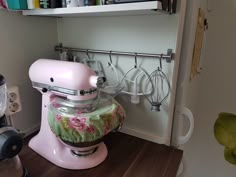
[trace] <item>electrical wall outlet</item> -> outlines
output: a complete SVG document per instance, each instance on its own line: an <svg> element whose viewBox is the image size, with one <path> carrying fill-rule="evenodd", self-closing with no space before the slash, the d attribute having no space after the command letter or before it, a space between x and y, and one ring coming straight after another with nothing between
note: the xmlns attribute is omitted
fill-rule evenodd
<svg viewBox="0 0 236 177"><path fill-rule="evenodd" d="M6 115L12 115L16 113L21 111L22 110L22 106L19 92L19 88L17 86L13 86L13 87L8 88L8 107L6 113Z"/></svg>

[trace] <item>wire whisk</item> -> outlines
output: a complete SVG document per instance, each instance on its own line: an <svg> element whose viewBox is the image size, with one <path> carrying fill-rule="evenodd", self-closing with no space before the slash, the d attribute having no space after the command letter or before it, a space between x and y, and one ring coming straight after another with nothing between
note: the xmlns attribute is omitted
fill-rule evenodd
<svg viewBox="0 0 236 177"><path fill-rule="evenodd" d="M152 93L149 95L145 95L145 96L151 105L151 111L160 111L160 108L163 102L167 99L170 94L171 88L169 80L166 75L162 70L162 56L161 54L160 60L160 64L157 69L153 71L150 75L149 79L147 81L149 82L145 85L148 87L150 86L154 88Z"/></svg>

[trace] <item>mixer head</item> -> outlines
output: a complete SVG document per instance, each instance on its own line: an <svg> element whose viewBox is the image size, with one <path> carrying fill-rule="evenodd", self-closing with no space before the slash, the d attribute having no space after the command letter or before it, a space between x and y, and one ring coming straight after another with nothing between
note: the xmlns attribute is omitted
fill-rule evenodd
<svg viewBox="0 0 236 177"><path fill-rule="evenodd" d="M66 97L69 99L79 101L88 100L96 98L98 93L97 88L105 82L105 78L97 76L93 70L84 64L72 62L65 61L61 61L49 59L39 59L30 66L29 75L32 82L34 88L38 89L42 94L49 92L62 96Z"/></svg>

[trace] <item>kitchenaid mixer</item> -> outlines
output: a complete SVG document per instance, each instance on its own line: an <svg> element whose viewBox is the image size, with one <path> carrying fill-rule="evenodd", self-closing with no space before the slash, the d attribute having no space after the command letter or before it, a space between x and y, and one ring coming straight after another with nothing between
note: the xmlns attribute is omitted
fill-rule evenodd
<svg viewBox="0 0 236 177"><path fill-rule="evenodd" d="M28 175L24 169L23 170L19 157L16 155L19 153L23 146L23 140L22 138L14 128L7 125L7 123L6 118L4 114L6 110L7 106L7 91L6 82L3 76L0 73L0 176L3 177L28 177Z"/></svg>
<svg viewBox="0 0 236 177"><path fill-rule="evenodd" d="M40 132L28 142L30 147L39 154L51 162L60 167L68 169L85 169L95 167L104 161L107 155L107 149L105 145L102 141L103 137L110 132L119 128L122 124L124 117L124 110L113 98L108 95L103 95L99 94L98 88L102 86L105 81L105 77L98 77L92 69L85 65L80 63L43 59L39 59L30 66L29 74L33 87L40 91L42 95L42 115Z"/></svg>

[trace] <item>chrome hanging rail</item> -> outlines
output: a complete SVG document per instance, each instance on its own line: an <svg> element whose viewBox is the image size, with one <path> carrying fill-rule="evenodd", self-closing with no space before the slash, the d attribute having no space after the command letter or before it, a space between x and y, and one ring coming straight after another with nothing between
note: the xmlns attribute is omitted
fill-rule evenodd
<svg viewBox="0 0 236 177"><path fill-rule="evenodd" d="M89 53L102 54L119 55L138 57L143 57L156 58L160 58L164 59L168 62L172 62L170 61L174 60L174 52L173 54L172 49L168 49L166 54L162 54L144 53L126 52L116 51L100 50L88 49L74 48L68 47L64 47L60 42L60 44L55 46L55 51L64 52L64 51L77 52Z"/></svg>

